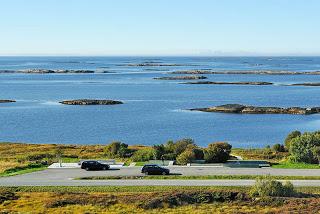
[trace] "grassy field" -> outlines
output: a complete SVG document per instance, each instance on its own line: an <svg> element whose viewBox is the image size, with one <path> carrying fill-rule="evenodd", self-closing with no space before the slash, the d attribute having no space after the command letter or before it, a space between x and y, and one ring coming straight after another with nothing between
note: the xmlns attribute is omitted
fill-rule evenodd
<svg viewBox="0 0 320 214"><path fill-rule="evenodd" d="M4 213L160 213L255 213L318 213L320 209L319 205L320 199L318 195L320 188L300 188L296 190L300 192L298 196L285 198L277 197L255 198L250 197L248 187L165 187L159 186L155 187L110 187L30 187L0 188L0 210Z"/></svg>

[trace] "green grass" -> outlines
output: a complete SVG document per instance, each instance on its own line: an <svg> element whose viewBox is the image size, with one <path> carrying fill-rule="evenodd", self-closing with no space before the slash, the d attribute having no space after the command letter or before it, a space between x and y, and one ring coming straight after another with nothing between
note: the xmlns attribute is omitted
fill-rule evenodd
<svg viewBox="0 0 320 214"><path fill-rule="evenodd" d="M281 168L298 169L320 169L320 168L319 164L314 164L298 163L282 162L278 163L280 164L272 165L272 168Z"/></svg>
<svg viewBox="0 0 320 214"><path fill-rule="evenodd" d="M84 177L76 178L76 180L112 180L139 179L168 179L195 180L200 180L219 179L223 179L234 180L243 179L254 180L258 178L263 178L266 176L264 175L216 175L194 176L168 175L170 176L155 175L151 175L153 176L96 176ZM282 180L320 180L320 176L274 176L270 175L269 177L273 179Z"/></svg>
<svg viewBox="0 0 320 214"><path fill-rule="evenodd" d="M0 177L14 176L17 175L39 171L43 170L47 168L48 167L40 164L29 164L29 165L22 167L17 167L5 170L3 173L0 173Z"/></svg>

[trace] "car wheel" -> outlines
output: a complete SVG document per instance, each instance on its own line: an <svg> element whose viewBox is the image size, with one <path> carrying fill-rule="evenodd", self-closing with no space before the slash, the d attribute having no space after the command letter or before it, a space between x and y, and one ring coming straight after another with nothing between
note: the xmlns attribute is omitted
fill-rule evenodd
<svg viewBox="0 0 320 214"><path fill-rule="evenodd" d="M162 175L167 175L167 173L166 172L162 172Z"/></svg>
<svg viewBox="0 0 320 214"><path fill-rule="evenodd" d="M89 168L87 167L84 169L87 171L89 171Z"/></svg>
<svg viewBox="0 0 320 214"><path fill-rule="evenodd" d="M103 167L103 170L107 170L107 167Z"/></svg>
<svg viewBox="0 0 320 214"><path fill-rule="evenodd" d="M145 175L148 175L150 173L146 172L145 171Z"/></svg>

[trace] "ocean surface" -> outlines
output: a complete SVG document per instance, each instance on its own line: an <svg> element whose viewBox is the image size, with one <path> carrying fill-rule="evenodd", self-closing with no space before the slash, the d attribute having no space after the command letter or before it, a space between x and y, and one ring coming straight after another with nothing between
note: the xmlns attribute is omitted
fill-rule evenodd
<svg viewBox="0 0 320 214"><path fill-rule="evenodd" d="M182 138L193 138L199 146L205 146L209 143L217 141L227 141L235 147L263 147L277 143L282 143L286 135L293 130L312 131L320 129L320 115L249 115L214 113L188 111L187 109L234 103L262 106L278 106L282 107L297 106L307 107L320 106L320 87L286 86L280 86L284 83L320 82L320 75L206 75L209 81L264 81L273 82L277 84L268 86L232 85L194 85L178 84L186 81L176 81L154 80L153 77L174 76L166 73L172 71L198 69L231 70L268 70L313 71L320 70L320 57L0 57L0 70L8 69L12 70L36 68L51 69L85 69L114 72L112 73L78 74L0 74L0 99L15 99L16 103L0 104L0 141L35 143L82 144L106 144L116 140L129 144L139 144L150 145L164 143L169 139L176 140ZM80 99L82 98L122 100L125 104L110 106L69 106L57 103L66 99ZM147 67L125 66L131 63L142 63L151 61L155 63L176 64L181 66L157 66Z"/></svg>

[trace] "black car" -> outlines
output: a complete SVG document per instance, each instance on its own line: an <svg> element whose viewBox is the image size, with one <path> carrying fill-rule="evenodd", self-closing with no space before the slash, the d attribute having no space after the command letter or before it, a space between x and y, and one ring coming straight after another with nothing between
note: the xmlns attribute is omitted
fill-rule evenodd
<svg viewBox="0 0 320 214"><path fill-rule="evenodd" d="M102 163L98 161L83 161L81 165L81 169L84 169L88 171L91 170L106 170L110 168L111 167L107 164Z"/></svg>
<svg viewBox="0 0 320 214"><path fill-rule="evenodd" d="M155 164L146 164L148 165L144 165L141 171L141 173L143 173L147 175L168 175L170 174L170 170L166 168L161 167Z"/></svg>

